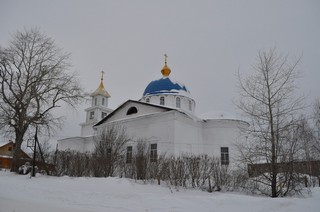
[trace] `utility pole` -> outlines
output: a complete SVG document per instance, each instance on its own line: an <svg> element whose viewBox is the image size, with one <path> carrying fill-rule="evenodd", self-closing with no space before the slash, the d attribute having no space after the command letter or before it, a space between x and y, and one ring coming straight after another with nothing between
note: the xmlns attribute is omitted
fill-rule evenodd
<svg viewBox="0 0 320 212"><path fill-rule="evenodd" d="M31 177L35 177L35 164L36 154L37 140L37 135L38 127L36 127L36 130L34 138L34 148L33 157L32 172Z"/></svg>

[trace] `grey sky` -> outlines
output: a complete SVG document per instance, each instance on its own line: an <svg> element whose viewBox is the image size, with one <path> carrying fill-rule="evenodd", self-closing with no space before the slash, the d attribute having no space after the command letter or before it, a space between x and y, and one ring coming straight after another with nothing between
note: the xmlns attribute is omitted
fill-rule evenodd
<svg viewBox="0 0 320 212"><path fill-rule="evenodd" d="M223 110L236 113L232 100L237 99L236 74L238 67L243 73L251 69L251 65L255 64L258 50L271 48L276 46L278 51L294 58L303 55L302 61L299 67L304 77L298 80L299 91L307 95L310 102L319 96L320 86L319 82L320 76L320 1L269 0L263 1L252 0L216 1L189 1L185 0L139 1L125 0L115 1L68 1L0 0L0 45L5 46L14 32L23 28L38 27L46 34L55 39L56 43L66 51L72 53L73 70L78 73L80 81L86 91L91 92L97 88L102 69L105 73L105 87L111 95L109 105L112 109L128 99L139 99L148 83L161 77L160 71L164 62L164 53L168 54L168 64L172 71L171 77L185 84L190 90L193 97L197 101L196 113L200 114L213 110ZM85 120L83 109L90 105L82 105L77 112L62 110L59 114L68 114L65 130L58 133L58 137L80 135L79 123Z"/></svg>

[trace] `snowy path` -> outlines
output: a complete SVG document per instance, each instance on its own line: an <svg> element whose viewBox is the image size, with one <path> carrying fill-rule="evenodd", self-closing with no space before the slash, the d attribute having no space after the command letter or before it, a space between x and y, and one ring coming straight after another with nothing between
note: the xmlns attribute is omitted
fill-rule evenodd
<svg viewBox="0 0 320 212"><path fill-rule="evenodd" d="M127 179L111 178L80 178L39 176L31 179L26 176L16 175L9 172L0 171L0 212L27 212L42 211L51 212L55 211L72 212L85 212L108 211L121 212L119 211L156 212L162 211L169 212L204 212L208 211L227 212L241 211L270 212L274 211L307 212L320 211L320 188L314 188L312 197L302 198L283 198L273 199L265 197L256 197L232 193L209 193L196 190L182 190L171 193L170 189L164 186L152 185L143 185Z"/></svg>

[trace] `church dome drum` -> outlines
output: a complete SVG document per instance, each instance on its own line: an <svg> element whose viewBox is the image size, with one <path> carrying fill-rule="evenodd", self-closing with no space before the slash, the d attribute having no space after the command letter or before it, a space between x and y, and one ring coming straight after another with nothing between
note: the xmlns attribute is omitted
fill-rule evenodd
<svg viewBox="0 0 320 212"><path fill-rule="evenodd" d="M172 107L190 112L194 112L195 106L195 101L191 97L190 92L187 87L183 84L170 79L169 75L170 75L171 71L167 64L167 55L165 55L165 64L161 71L163 77L159 79L150 82L144 90L142 99L140 101L148 103L161 105L169 107Z"/></svg>

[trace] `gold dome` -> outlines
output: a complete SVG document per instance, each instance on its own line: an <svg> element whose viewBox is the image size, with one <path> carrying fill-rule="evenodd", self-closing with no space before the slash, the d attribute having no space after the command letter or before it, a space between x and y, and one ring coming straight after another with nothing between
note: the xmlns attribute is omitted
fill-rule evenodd
<svg viewBox="0 0 320 212"><path fill-rule="evenodd" d="M102 73L100 82L99 87L90 95L92 96L103 95L101 96L111 97L109 93L105 90L103 82L103 76L104 72L102 70L101 75Z"/></svg>
<svg viewBox="0 0 320 212"><path fill-rule="evenodd" d="M161 72L163 76L164 77L168 77L170 75L171 71L171 70L167 65L167 56L168 58L167 54L163 55L165 56L165 64L161 71Z"/></svg>

